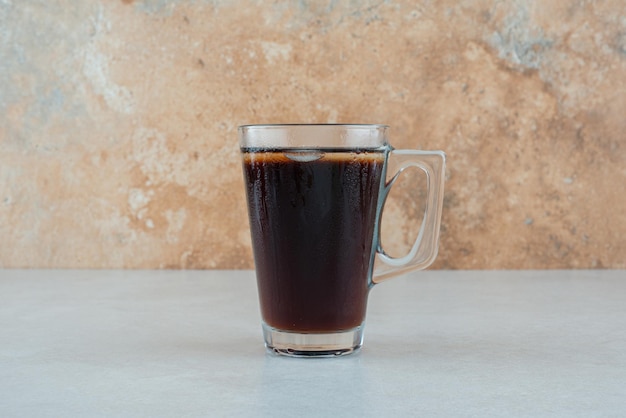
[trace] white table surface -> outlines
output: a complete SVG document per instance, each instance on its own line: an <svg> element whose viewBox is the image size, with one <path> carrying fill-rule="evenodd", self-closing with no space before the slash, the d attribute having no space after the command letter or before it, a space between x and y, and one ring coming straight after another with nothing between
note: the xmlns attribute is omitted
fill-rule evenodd
<svg viewBox="0 0 626 418"><path fill-rule="evenodd" d="M0 270L0 417L79 417L242 416L303 417L503 416L626 417L626 271L528 271L524 272L480 271L426 271L400 277L377 286L371 291L364 348L358 355L329 359L293 359L267 354L262 344L255 280L252 271L112 271Z"/></svg>

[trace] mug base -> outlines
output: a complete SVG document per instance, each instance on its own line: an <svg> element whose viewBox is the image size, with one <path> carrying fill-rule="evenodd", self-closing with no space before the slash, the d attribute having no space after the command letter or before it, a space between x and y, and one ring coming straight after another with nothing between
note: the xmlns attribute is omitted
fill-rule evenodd
<svg viewBox="0 0 626 418"><path fill-rule="evenodd" d="M263 333L266 347L271 353L284 356L303 358L313 358L334 357L348 355L359 351L362 345L363 339L363 325L349 330L327 333L303 333L278 330L262 322Z"/></svg>

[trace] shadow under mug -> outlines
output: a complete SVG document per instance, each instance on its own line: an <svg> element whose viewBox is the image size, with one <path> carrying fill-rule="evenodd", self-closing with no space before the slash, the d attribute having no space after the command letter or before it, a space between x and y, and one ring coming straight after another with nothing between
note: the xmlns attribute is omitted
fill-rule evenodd
<svg viewBox="0 0 626 418"><path fill-rule="evenodd" d="M246 188L249 217L265 343L268 349L279 354L301 357L335 356L352 353L362 346L368 293L375 284L399 274L428 267L436 259L442 210L445 156L442 151L396 150L389 144L386 125L295 124L291 125L246 125L238 128ZM381 246L379 230L385 199L402 170L412 166L423 170L427 179L426 209L417 238L408 254L399 258L389 256ZM394 168L392 173L387 172L392 163Z"/></svg>

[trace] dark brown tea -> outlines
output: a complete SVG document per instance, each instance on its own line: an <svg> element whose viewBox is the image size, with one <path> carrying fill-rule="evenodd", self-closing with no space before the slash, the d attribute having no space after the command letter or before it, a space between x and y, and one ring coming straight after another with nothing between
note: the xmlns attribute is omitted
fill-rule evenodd
<svg viewBox="0 0 626 418"><path fill-rule="evenodd" d="M300 332L327 332L351 329L360 325L365 318L370 264L378 199L384 164L384 153L377 151L327 150L308 152L298 150L268 150L248 149L243 152L251 232L263 320L270 326L282 330Z"/></svg>

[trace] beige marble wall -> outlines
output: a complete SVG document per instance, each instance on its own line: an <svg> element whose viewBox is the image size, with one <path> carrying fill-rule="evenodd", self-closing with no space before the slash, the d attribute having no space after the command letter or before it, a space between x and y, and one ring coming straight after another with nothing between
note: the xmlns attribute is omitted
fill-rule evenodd
<svg viewBox="0 0 626 418"><path fill-rule="evenodd" d="M261 1L225 0L201 1L69 1L0 1L0 267L189 268L252 268L236 130L238 124L281 122L353 122L390 124L395 146L446 150L448 165L441 248L435 268L626 268L626 1L577 0ZM411 234L404 231L407 216L417 209L402 197L388 209L387 240L409 241Z"/></svg>

